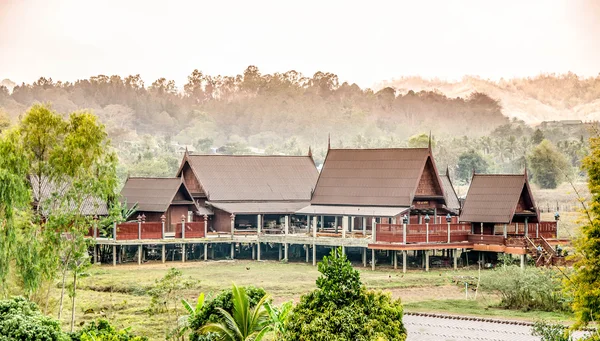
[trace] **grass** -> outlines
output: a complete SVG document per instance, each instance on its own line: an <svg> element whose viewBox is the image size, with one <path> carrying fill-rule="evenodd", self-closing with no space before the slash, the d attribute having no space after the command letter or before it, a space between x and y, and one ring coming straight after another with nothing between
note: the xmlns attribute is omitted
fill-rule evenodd
<svg viewBox="0 0 600 341"><path fill-rule="evenodd" d="M76 326L101 317L106 317L118 327L131 327L133 332L147 336L152 340L164 339L167 329L175 326L176 314L157 314L150 316L147 312L150 302L149 291L156 280L162 278L171 266L179 268L187 279L193 280L195 285L178 293L180 297L195 301L200 292L205 292L209 298L234 282L242 286L252 285L262 287L271 295L276 304L290 300L297 301L301 295L315 289L315 281L319 274L316 267L303 263L291 263L285 264L273 261L259 262L237 260L225 261L155 264L92 267L80 282L76 306ZM498 302L494 296L479 296L478 300L464 300L464 287L454 282L462 283L463 276L477 277L477 270L433 270L428 273L418 270L402 274L400 270L394 270L390 267L382 267L375 271L359 267L361 279L369 289L383 290L402 300L406 311L422 311L531 320L542 318L565 321L571 317L564 314L510 311L491 307ZM51 293L49 314L55 315L58 309L59 288L54 288ZM68 330L70 314L70 299L66 296L62 320L64 328ZM179 309L179 314L183 313L180 302L171 302L172 306Z"/></svg>

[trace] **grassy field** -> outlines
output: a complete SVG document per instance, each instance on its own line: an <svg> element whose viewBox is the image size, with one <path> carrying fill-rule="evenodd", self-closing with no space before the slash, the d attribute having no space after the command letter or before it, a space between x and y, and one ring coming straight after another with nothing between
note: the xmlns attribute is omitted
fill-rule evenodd
<svg viewBox="0 0 600 341"><path fill-rule="evenodd" d="M316 267L302 263L285 264L273 261L262 262L242 261L215 261L207 262L131 265L92 267L80 282L76 307L76 325L105 316L119 327L131 326L133 331L156 340L163 339L167 330L175 325L176 314L162 314L150 315L147 311L151 300L148 292L156 280L164 276L170 267L176 267L181 270L186 278L195 281L193 286L178 293L179 297L194 301L200 292L205 292L209 298L234 282L238 285L252 285L262 287L272 296L275 304L290 300L297 301L301 295L315 288L315 281L319 274ZM531 312L517 312L494 308L498 301L496 297L479 293L475 301L475 292L470 289L466 300L462 278L466 276L477 276L477 270L433 270L428 273L421 271L412 271L406 274L390 268L383 268L376 271L360 268L362 280L368 288L387 291L404 302L406 311L423 311L517 319L535 320L541 318L564 321L571 318L562 314ZM54 315L58 309L59 288L52 288L49 313ZM67 297L62 319L65 328L69 325L70 301ZM177 306L183 314L179 303L174 302L172 306Z"/></svg>

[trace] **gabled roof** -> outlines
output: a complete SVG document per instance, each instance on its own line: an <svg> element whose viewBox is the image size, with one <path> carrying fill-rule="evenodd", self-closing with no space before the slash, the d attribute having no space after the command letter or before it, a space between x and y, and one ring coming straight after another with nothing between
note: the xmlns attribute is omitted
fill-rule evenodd
<svg viewBox="0 0 600 341"><path fill-rule="evenodd" d="M445 199L447 208L454 211L458 213L460 209L460 202L452 183L448 170L447 170L445 174L440 174L440 178L442 182L442 185L444 189Z"/></svg>
<svg viewBox="0 0 600 341"><path fill-rule="evenodd" d="M70 185L66 183L59 185L45 177L42 177L41 186L36 175L30 175L28 179L32 189L34 205L41 205L40 208L41 212L46 216L59 207L53 207L55 203L52 199L55 196L63 196L66 192L70 190ZM85 216L91 216L95 215L100 216L108 216L108 211L107 202L98 197L86 196L81 203L80 213ZM76 204L72 202L69 205L69 209L74 209Z"/></svg>
<svg viewBox="0 0 600 341"><path fill-rule="evenodd" d="M176 176L181 176L184 165L188 163L206 194L208 199L212 202L221 201L309 201L319 174L311 156L257 156L235 155L192 155L186 154Z"/></svg>
<svg viewBox="0 0 600 341"><path fill-rule="evenodd" d="M186 200L176 200L180 204L194 204L193 198L187 189L181 178L158 178L144 177L134 178L128 178L121 192L122 199L127 201L127 205L130 207L136 203L138 204L137 211L156 212L165 212L174 200L176 194L181 191Z"/></svg>
<svg viewBox="0 0 600 341"><path fill-rule="evenodd" d="M311 205L387 206L396 206L411 207L420 180L429 159L433 167L433 177L438 176L434 161L429 148L394 148L392 149L329 149L311 201Z"/></svg>
<svg viewBox="0 0 600 341"><path fill-rule="evenodd" d="M532 196L526 174L474 174L467 195L460 218L461 221L471 222L494 223L511 223L522 194L528 196L532 206L536 207ZM538 214L535 210L531 212Z"/></svg>

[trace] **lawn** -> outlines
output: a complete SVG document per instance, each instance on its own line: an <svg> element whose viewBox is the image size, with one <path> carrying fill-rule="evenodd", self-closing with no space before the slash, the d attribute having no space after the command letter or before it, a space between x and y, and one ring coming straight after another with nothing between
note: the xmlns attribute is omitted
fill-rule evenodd
<svg viewBox="0 0 600 341"><path fill-rule="evenodd" d="M133 331L154 340L163 339L167 329L175 325L176 314L157 314L152 316L146 312L151 300L148 293L155 281L165 275L170 267L176 267L182 271L185 277L195 283L188 289L182 290L178 296L194 301L200 292L205 292L210 297L234 283L245 286L250 285L262 287L271 295L275 303L293 300L297 301L301 295L315 288L315 281L319 274L316 267L303 263L282 263L274 261L258 262L238 260L234 261L221 261L180 263L108 266L93 266L78 285L76 310L77 318L76 326L99 317L106 317L118 326L123 327L131 326ZM375 271L359 267L362 280L369 289L384 290L403 300L406 311L425 311L504 318L532 320L543 318L554 320L564 320L571 317L561 314L541 314L537 312L517 312L493 308L498 299L494 296L478 294L477 301L472 287L467 291L468 299L465 298L464 278L477 277L477 270L433 270L428 273L416 269L403 275L401 271L383 267ZM58 308L59 288L54 288L51 293L49 312L54 315ZM71 299L67 298L62 318L65 329L69 324ZM179 302L172 302L173 306L180 306Z"/></svg>

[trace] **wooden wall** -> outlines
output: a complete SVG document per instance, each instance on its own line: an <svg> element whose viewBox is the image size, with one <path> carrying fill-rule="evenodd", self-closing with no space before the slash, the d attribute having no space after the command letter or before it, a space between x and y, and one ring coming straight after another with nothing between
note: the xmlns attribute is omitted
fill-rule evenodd
<svg viewBox="0 0 600 341"><path fill-rule="evenodd" d="M430 158L428 158L422 174L415 194L418 195L442 195L441 185L438 180L438 176L436 175Z"/></svg>
<svg viewBox="0 0 600 341"><path fill-rule="evenodd" d="M186 162L184 166L183 165L182 173L184 182L191 193L195 195L199 194L203 196L205 196L205 194L199 182L188 163Z"/></svg>
<svg viewBox="0 0 600 341"><path fill-rule="evenodd" d="M231 230L231 214L222 210L215 208L213 210L214 214L212 228L213 226L213 229L219 232L230 232Z"/></svg>

